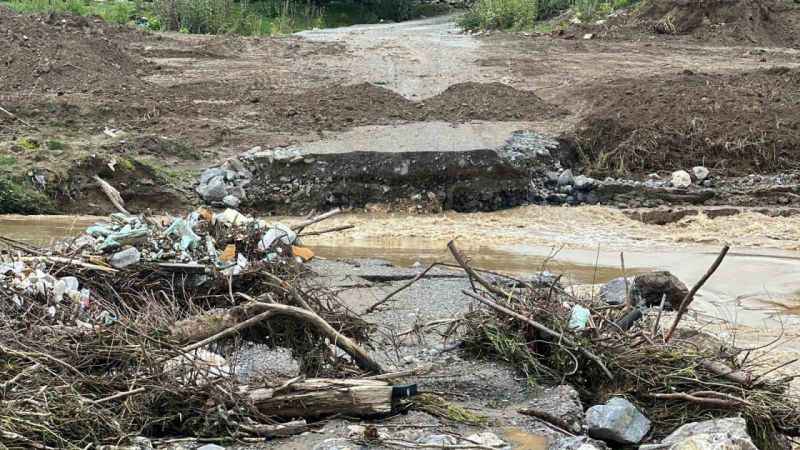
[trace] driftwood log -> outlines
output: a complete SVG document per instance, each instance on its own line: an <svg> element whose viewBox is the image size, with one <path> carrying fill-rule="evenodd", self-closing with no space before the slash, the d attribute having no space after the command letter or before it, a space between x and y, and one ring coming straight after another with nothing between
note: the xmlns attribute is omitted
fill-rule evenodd
<svg viewBox="0 0 800 450"><path fill-rule="evenodd" d="M264 415L287 418L323 416L333 414L339 414L357 416L367 416L391 413L392 409L392 386L385 381L360 379L309 379L292 384L281 392L277 389L267 388L259 388L246 391L250 400Z"/></svg>

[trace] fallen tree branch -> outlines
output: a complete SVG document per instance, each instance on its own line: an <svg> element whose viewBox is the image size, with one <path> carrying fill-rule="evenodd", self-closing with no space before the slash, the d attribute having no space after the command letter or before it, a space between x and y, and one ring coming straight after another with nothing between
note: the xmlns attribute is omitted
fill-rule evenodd
<svg viewBox="0 0 800 450"><path fill-rule="evenodd" d="M665 343L669 342L682 317L688 309L689 305L693 300L696 293L714 273L723 261L730 248L728 245L725 245L714 262L703 276L691 289L682 300L673 323L664 339Z"/></svg>
<svg viewBox="0 0 800 450"><path fill-rule="evenodd" d="M101 189L116 209L122 213L126 215L131 215L125 208L125 203L120 194L119 191L97 175L93 175L93 179L99 183Z"/></svg>
<svg viewBox="0 0 800 450"><path fill-rule="evenodd" d="M713 398L684 393L670 393L666 394L644 394L646 397L664 400L681 400L704 405L713 407L726 408L733 408L745 405L750 405L750 403L745 400L719 393L716 393L727 398Z"/></svg>
<svg viewBox="0 0 800 450"><path fill-rule="evenodd" d="M92 264L77 260L63 257L53 256L36 256L32 257L21 257L16 259L25 262L35 262L37 261L53 263L61 263L81 267L89 270L93 270L111 273L117 273L116 269L109 267Z"/></svg>
<svg viewBox="0 0 800 450"><path fill-rule="evenodd" d="M24 120L7 110L2 107L0 107L0 112L2 112L13 119L14 119L33 129L38 130L38 128L36 127Z"/></svg>
<svg viewBox="0 0 800 450"><path fill-rule="evenodd" d="M355 226L351 224L340 226L332 228L298 234L298 237L302 237L315 236L335 232L343 231L355 228Z"/></svg>
<svg viewBox="0 0 800 450"><path fill-rule="evenodd" d="M734 369L721 362L707 359L700 360L700 365L704 368L719 376L744 386L751 386L753 382L753 378L752 374L740 370Z"/></svg>
<svg viewBox="0 0 800 450"><path fill-rule="evenodd" d="M249 327L254 323L262 321L268 312L272 315L287 315L311 324L335 345L347 353L364 370L379 374L384 372L381 366L362 349L349 338L341 334L323 319L311 310L282 304L257 302L234 307L221 312L192 317L177 322L171 329L173 336L183 341L195 342L199 341L209 343L219 334L219 338L232 334L240 330L239 324L247 322ZM197 344L193 344L184 348L196 348ZM250 318L255 319L249 323ZM255 316L260 316L257 320Z"/></svg>
<svg viewBox="0 0 800 450"><path fill-rule="evenodd" d="M212 336L184 347L182 350L187 353L191 351L207 345L221 339L237 333L241 330L261 322L275 315L275 311L266 311L228 328Z"/></svg>
<svg viewBox="0 0 800 450"><path fill-rule="evenodd" d="M569 435L574 435L574 433L568 430L575 428L562 419L545 411L533 409L522 409L518 411L521 414L530 416L538 419L546 423L555 427L559 431Z"/></svg>
<svg viewBox="0 0 800 450"><path fill-rule="evenodd" d="M299 234L303 231L303 229L309 226L322 221L339 214L342 212L340 208L336 208L332 210L309 219L294 225L290 228Z"/></svg>
<svg viewBox="0 0 800 450"><path fill-rule="evenodd" d="M613 375L598 356L579 345L575 341L563 334L553 330L542 324L526 317L501 305L465 290L461 292L471 297L502 313L509 315L530 325L544 334L567 344L575 348L598 365L609 379L613 379ZM516 299L513 294L504 292L503 290L493 285L470 267L463 256L456 247L454 241L451 241L447 244L449 249L458 263L469 275L490 292L502 298L512 298Z"/></svg>
<svg viewBox="0 0 800 450"><path fill-rule="evenodd" d="M424 271L421 272L411 280L390 293L381 300L377 302L368 308L363 314L368 314L375 311L377 307L381 306L390 300L390 299L404 290L408 288L421 279L431 270L438 265L442 263L436 262L427 267Z"/></svg>
<svg viewBox="0 0 800 450"><path fill-rule="evenodd" d="M462 290L462 293L483 303L499 312L501 312L526 323L530 325L539 331L549 336L575 348L585 356L595 362L601 369L609 379L613 379L613 375L598 356L582 347L568 337L563 334L550 329L544 325L515 312L492 301L466 290Z"/></svg>

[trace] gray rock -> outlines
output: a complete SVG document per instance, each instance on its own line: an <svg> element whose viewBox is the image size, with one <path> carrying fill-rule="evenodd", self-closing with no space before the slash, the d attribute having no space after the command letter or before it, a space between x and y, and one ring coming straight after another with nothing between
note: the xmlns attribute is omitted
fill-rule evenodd
<svg viewBox="0 0 800 450"><path fill-rule="evenodd" d="M203 199L209 202L217 202L222 200L228 194L226 185L223 176L218 176L213 178L206 184L202 184L197 187L197 191Z"/></svg>
<svg viewBox="0 0 800 450"><path fill-rule="evenodd" d="M138 249L134 247L131 247L114 254L108 258L108 261L111 266L117 269L122 269L130 266L139 263L141 259L141 255Z"/></svg>
<svg viewBox="0 0 800 450"><path fill-rule="evenodd" d="M604 405L597 405L590 408L586 412L585 418L589 435L595 438L622 444L637 444L646 436L650 429L652 423L637 408L626 399L619 397L614 397Z"/></svg>
<svg viewBox="0 0 800 450"><path fill-rule="evenodd" d="M244 185L239 185L235 186L228 189L228 194L236 197L241 200L245 200L247 197L246 193L244 189Z"/></svg>
<svg viewBox="0 0 800 450"><path fill-rule="evenodd" d="M211 168L204 170L200 176L200 185L207 184L212 179L219 176L223 176L225 172L222 168L217 167Z"/></svg>
<svg viewBox="0 0 800 450"><path fill-rule="evenodd" d="M582 429L583 408L578 393L572 386L566 385L558 386L544 389L541 394L529 402L529 405L524 409L537 417L552 417L567 425L570 431L577 433Z"/></svg>
<svg viewBox="0 0 800 450"><path fill-rule="evenodd" d="M226 195L222 200L223 204L231 208L238 208L240 203L240 199L235 196L231 195Z"/></svg>
<svg viewBox="0 0 800 450"><path fill-rule="evenodd" d="M667 271L658 271L637 275L634 279L634 284L637 294L646 305L660 305L661 300L663 295L666 295L665 308L677 309L685 296L689 293L688 289L682 281Z"/></svg>
<svg viewBox="0 0 800 450"><path fill-rule="evenodd" d="M573 190L573 187L570 185L563 185L559 186L559 191L564 194L571 194Z"/></svg>
<svg viewBox="0 0 800 450"><path fill-rule="evenodd" d="M690 423L684 425L662 440L660 447L664 449L664 445L670 445L669 450L707 449L709 450L722 448L730 450L755 450L756 448L747 432L746 421L742 418L727 418Z"/></svg>
<svg viewBox="0 0 800 450"><path fill-rule="evenodd" d="M574 184L574 180L572 172L570 169L567 169L562 172L561 173L558 178L558 182L557 182L559 186L565 186L570 185L570 186Z"/></svg>
<svg viewBox="0 0 800 450"><path fill-rule="evenodd" d="M620 305L625 303L626 295L626 283L624 277L620 277L611 280L600 288L599 295L600 299L611 305ZM628 278L628 287L631 291L630 293L635 304L636 303L637 297L633 291L634 281L632 278Z"/></svg>
<svg viewBox="0 0 800 450"><path fill-rule="evenodd" d="M198 448L197 450L225 450L225 447L220 446L215 444L207 444Z"/></svg>
<svg viewBox="0 0 800 450"><path fill-rule="evenodd" d="M705 180L708 176L710 172L709 171L706 167L702 166L696 166L692 168L692 171L694 175L698 182L701 182Z"/></svg>
<svg viewBox="0 0 800 450"><path fill-rule="evenodd" d="M548 450L608 450L608 446L603 442L592 439L587 436L576 436L572 437L560 437L549 445Z"/></svg>
<svg viewBox="0 0 800 450"><path fill-rule="evenodd" d="M506 443L495 434L491 432L482 432L467 436L466 440L486 447L495 448L505 448L510 449Z"/></svg>
<svg viewBox="0 0 800 450"><path fill-rule="evenodd" d="M582 175L580 175L574 178L574 188L578 190L587 191L592 189L596 187L598 183L595 179Z"/></svg>
<svg viewBox="0 0 800 450"><path fill-rule="evenodd" d="M672 173L671 182L674 187L679 188L685 188L690 186L692 182L691 177L687 172L683 170L679 170Z"/></svg>

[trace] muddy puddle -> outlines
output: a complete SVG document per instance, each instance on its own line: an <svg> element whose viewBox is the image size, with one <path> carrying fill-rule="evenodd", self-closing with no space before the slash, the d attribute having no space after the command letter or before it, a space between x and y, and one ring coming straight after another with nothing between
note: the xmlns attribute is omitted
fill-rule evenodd
<svg viewBox="0 0 800 450"><path fill-rule="evenodd" d="M693 307L711 320L769 330L778 326L800 326L800 256L797 251L734 247L718 271L699 292ZM470 228L462 225L477 218L466 215L463 222L454 215L447 220L458 230L459 242L471 257L474 264L487 269L521 274L545 270L564 275L562 282L569 285L602 283L622 275L620 264L620 241L607 241L603 239L609 230L599 230L595 244L565 248L557 240L551 243L511 244L508 239L500 238L495 245L485 245L487 232L485 225L472 236ZM398 266L408 267L417 263L425 265L438 261L451 261L443 235L433 239L429 236L394 236L380 238L365 225L366 220L356 220L361 234L314 238L306 241L321 258L377 258L387 260ZM669 270L690 286L698 280L715 258L719 246L698 244L678 246L664 246L663 241L647 246L637 238L636 245L625 251L626 274L634 274L654 270ZM51 216L0 216L0 235L44 247L56 240L75 235L99 219L94 217ZM384 220L387 230L399 228ZM515 233L522 231L514 226Z"/></svg>
<svg viewBox="0 0 800 450"><path fill-rule="evenodd" d="M522 274L545 271L564 275L563 279L576 284L587 284L604 283L623 274L619 267L601 266L563 261L549 257L549 255L528 255L484 247L468 251L473 265L487 270L518 274ZM314 250L318 256L331 259L370 258L386 260L399 267L408 267L418 264L424 266L437 262L452 262L452 257L446 248L423 247L422 243L413 241L404 246L397 242L388 245L377 242L361 242L351 246L335 246L313 245ZM648 269L634 268L625 270L629 274L640 273Z"/></svg>

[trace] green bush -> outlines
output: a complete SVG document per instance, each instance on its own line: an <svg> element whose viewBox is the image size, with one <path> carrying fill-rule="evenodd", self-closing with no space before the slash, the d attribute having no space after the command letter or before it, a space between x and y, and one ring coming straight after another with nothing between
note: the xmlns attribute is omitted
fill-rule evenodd
<svg viewBox="0 0 800 450"><path fill-rule="evenodd" d="M0 214L28 214L51 213L54 211L51 200L43 194L32 189L28 189L22 185L4 176L0 176Z"/></svg>
<svg viewBox="0 0 800 450"><path fill-rule="evenodd" d="M237 2L233 0L156 0L153 5L161 27L167 30L204 34L218 34L231 33L245 35L254 35L261 34L264 27L262 14L246 2Z"/></svg>
<svg viewBox="0 0 800 450"><path fill-rule="evenodd" d="M479 0L459 22L460 26L466 29L519 29L532 27L538 17L538 0Z"/></svg>

